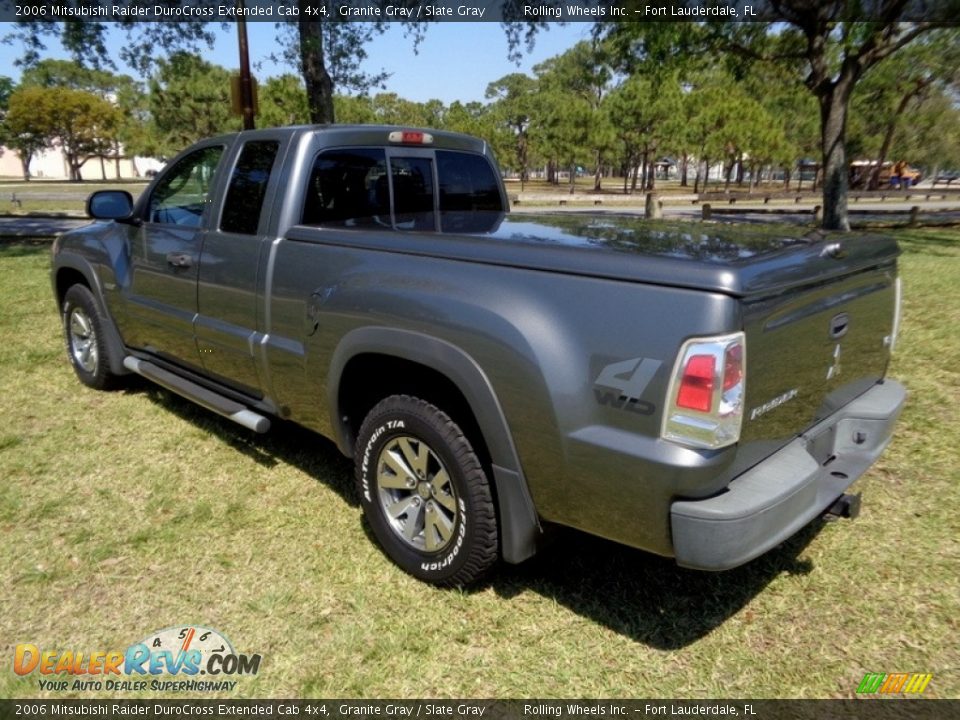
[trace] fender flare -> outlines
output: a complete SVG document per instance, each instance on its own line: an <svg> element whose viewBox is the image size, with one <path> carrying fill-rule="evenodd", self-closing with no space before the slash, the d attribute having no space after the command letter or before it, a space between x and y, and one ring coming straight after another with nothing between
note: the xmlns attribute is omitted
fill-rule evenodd
<svg viewBox="0 0 960 720"><path fill-rule="evenodd" d="M68 269L78 272L83 276L98 305L105 334L105 339L109 348L109 354L110 372L117 376L129 374L129 370L123 365L123 359L127 355L127 351L117 328L111 315L107 312L102 287L99 276L86 258L78 254L62 251L54 256L51 268L51 278L54 294L59 306L59 295L57 285L57 278L61 270ZM62 312L62 308L58 306L58 314Z"/></svg>
<svg viewBox="0 0 960 720"><path fill-rule="evenodd" d="M387 327L366 327L352 330L343 337L332 355L327 384L327 398L331 422L339 449L352 458L348 429L339 412L339 389L344 370L351 359L362 354L374 354L390 356L422 365L443 374L458 388L472 410L490 454L501 525L501 552L505 562L518 563L535 554L541 527L503 410L488 378L476 361L461 349L446 341L417 332Z"/></svg>

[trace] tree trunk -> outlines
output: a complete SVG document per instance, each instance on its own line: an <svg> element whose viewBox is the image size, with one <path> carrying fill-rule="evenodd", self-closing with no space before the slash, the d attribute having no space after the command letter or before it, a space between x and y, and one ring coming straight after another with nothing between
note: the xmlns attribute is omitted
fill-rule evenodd
<svg viewBox="0 0 960 720"><path fill-rule="evenodd" d="M869 184L869 190L875 190L879 185L879 178L882 166L885 161L890 149L896 130L897 122L906 110L915 93L911 92L903 97L899 103L897 109L893 118L886 129L880 150L876 168L875 167L871 173Z"/></svg>
<svg viewBox="0 0 960 720"><path fill-rule="evenodd" d="M333 82L326 68L323 52L323 29L325 23L309 19L314 16L307 13L307 8L320 8L319 0L298 0L300 18L298 22L300 46L300 58L306 89L311 122L321 124L335 122L333 98Z"/></svg>
<svg viewBox="0 0 960 720"><path fill-rule="evenodd" d="M28 156L24 154L20 150L19 154L23 171L24 181L29 182L31 179L31 175L29 170L29 166L32 158L32 156Z"/></svg>
<svg viewBox="0 0 960 720"><path fill-rule="evenodd" d="M655 185L657 161L656 159L658 146L655 142L650 148L650 155L652 159L648 164L647 175L645 186L646 191L655 191Z"/></svg>
<svg viewBox="0 0 960 720"><path fill-rule="evenodd" d="M688 169L688 162L689 158L687 153L683 153L682 155L680 172L681 178L680 187L687 187L688 185L687 175Z"/></svg>
<svg viewBox="0 0 960 720"><path fill-rule="evenodd" d="M645 146L644 147L641 158L640 175L640 189L642 190L646 189L649 163L649 147Z"/></svg>
<svg viewBox="0 0 960 720"><path fill-rule="evenodd" d="M818 97L821 114L822 174L823 229L849 231L848 204L848 170L845 147L846 122L850 94L853 88L855 77L844 72L838 80L828 86Z"/></svg>
<svg viewBox="0 0 960 720"><path fill-rule="evenodd" d="M594 176L594 191L599 191L603 188L601 187L602 169L602 162L601 153L598 149L596 152L596 168Z"/></svg>
<svg viewBox="0 0 960 720"><path fill-rule="evenodd" d="M518 158L521 168L520 172L521 190L523 190L525 182L528 181L528 170L527 165L528 161L527 154L527 148L526 137L521 129L518 133Z"/></svg>

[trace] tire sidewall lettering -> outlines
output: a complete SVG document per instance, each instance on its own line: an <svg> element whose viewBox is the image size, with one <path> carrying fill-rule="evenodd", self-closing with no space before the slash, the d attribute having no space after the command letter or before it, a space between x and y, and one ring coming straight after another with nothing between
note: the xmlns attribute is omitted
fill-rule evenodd
<svg viewBox="0 0 960 720"><path fill-rule="evenodd" d="M457 533L457 539L444 558L438 561L421 563L421 570L428 572L437 572L442 570L453 564L460 552L463 546L467 531L467 518L466 505L462 498L458 498L458 503L460 514Z"/></svg>
<svg viewBox="0 0 960 720"><path fill-rule="evenodd" d="M361 462L361 473L362 495L365 501L369 503L373 503L370 487L370 460L374 448L382 436L390 430L406 429L404 420L390 420L382 423L375 429L365 447Z"/></svg>

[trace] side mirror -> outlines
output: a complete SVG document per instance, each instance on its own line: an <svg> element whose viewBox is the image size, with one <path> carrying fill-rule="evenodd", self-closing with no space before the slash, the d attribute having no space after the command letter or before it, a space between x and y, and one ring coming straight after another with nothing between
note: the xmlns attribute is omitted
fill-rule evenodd
<svg viewBox="0 0 960 720"><path fill-rule="evenodd" d="M129 192L118 190L95 191L87 198L86 211L91 218L103 220L121 220L129 217L133 210L133 198Z"/></svg>

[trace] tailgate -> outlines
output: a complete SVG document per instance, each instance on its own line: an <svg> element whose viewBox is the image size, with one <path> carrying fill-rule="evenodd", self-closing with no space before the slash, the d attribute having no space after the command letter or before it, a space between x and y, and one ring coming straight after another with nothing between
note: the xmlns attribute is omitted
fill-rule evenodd
<svg viewBox="0 0 960 720"><path fill-rule="evenodd" d="M899 251L894 241L851 237L839 252L831 253L831 246L824 243L817 262L810 263L807 283L798 283L795 275L779 289L768 284L761 294L745 297L743 307L747 354L745 410L738 463L741 467L784 444L868 390L884 377L891 351L899 292L896 258Z"/></svg>

